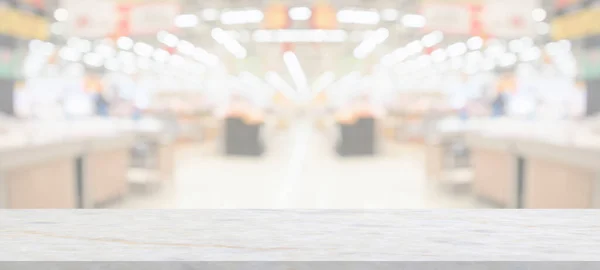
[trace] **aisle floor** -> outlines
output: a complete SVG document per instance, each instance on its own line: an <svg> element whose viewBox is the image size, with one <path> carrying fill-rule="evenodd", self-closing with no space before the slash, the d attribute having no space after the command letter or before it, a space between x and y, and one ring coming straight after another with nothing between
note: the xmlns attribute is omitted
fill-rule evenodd
<svg viewBox="0 0 600 270"><path fill-rule="evenodd" d="M223 156L215 144L181 146L176 155L176 167L173 181L159 190L148 194L135 194L114 206L115 208L142 209L345 209L416 209L439 208L482 208L486 207L468 194L459 194L439 187L426 180L425 174L423 149L418 146L387 144L383 147L381 155L375 157L341 158L334 153L331 142L320 132L305 123L296 126L270 140L267 153L264 157L256 159Z"/></svg>

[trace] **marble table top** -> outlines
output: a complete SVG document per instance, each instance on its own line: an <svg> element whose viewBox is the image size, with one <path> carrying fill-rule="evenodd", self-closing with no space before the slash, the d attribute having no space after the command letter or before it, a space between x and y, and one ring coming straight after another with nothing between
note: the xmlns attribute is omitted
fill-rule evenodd
<svg viewBox="0 0 600 270"><path fill-rule="evenodd" d="M134 210L127 211L107 210L46 210L12 211L0 211L0 261L431 261L435 260L458 261L576 261L599 260L600 253L600 212L591 210L553 210L541 211L519 210L384 210L375 211L315 210Z"/></svg>

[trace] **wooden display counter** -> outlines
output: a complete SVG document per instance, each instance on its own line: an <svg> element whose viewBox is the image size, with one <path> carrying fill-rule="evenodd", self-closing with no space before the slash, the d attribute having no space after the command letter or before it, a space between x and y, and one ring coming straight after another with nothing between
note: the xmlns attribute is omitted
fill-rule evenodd
<svg viewBox="0 0 600 270"><path fill-rule="evenodd" d="M571 209L600 208L600 149L585 147L585 148L553 143L518 141L517 146L518 152L522 155L526 163L524 167L524 183L523 204L524 208L542 209L547 208L566 208Z"/></svg>
<svg viewBox="0 0 600 270"><path fill-rule="evenodd" d="M470 134L467 138L467 142L470 148L471 154L471 160L473 171L473 191L477 197L491 203L504 207L512 208L517 207L518 203L516 197L518 192L517 187L517 165L516 167L517 159L511 142L497 138L491 138L483 136Z"/></svg>
<svg viewBox="0 0 600 270"><path fill-rule="evenodd" d="M56 141L43 144L26 144L8 148L0 149L0 208L19 209L63 209L90 208L127 193L127 172L130 161L130 148L132 144L131 136L122 134L111 138L89 138L78 140Z"/></svg>
<svg viewBox="0 0 600 270"><path fill-rule="evenodd" d="M494 202L504 207L515 208L543 209L547 208L558 209L600 208L600 148L588 146L578 146L572 143L562 143L538 140L533 138L514 138L488 137L481 135L471 135L468 140L471 148L474 174L475 195L488 201Z"/></svg>
<svg viewBox="0 0 600 270"><path fill-rule="evenodd" d="M134 140L133 135L123 135L116 137L99 139L91 141L85 154L85 184L86 196L90 196L86 203L93 207L97 207L121 198L125 196L128 192L128 171L130 167L131 159L131 150Z"/></svg>
<svg viewBox="0 0 600 270"><path fill-rule="evenodd" d="M29 145L0 150L0 208L19 209L70 209L78 207L76 159L83 154L83 144L76 142L71 143L57 143L46 145Z"/></svg>

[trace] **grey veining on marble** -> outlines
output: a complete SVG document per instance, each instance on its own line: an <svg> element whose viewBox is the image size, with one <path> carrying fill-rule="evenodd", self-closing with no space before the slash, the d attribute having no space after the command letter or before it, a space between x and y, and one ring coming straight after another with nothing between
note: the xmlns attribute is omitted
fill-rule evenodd
<svg viewBox="0 0 600 270"><path fill-rule="evenodd" d="M137 210L125 211L103 210L45 210L13 211L0 211L0 261L276 261L424 261L439 260L462 261L583 261L600 259L600 212L591 210L540 210L536 211L522 210L380 210L376 211L316 210Z"/></svg>

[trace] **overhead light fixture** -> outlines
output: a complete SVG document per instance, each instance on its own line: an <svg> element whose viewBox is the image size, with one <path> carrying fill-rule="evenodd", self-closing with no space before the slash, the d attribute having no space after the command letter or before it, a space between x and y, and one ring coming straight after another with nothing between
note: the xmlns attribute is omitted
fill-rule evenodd
<svg viewBox="0 0 600 270"><path fill-rule="evenodd" d="M424 16L416 14L407 14L403 16L402 21L402 22L405 27L412 28L421 28L425 27L426 23L426 20Z"/></svg>
<svg viewBox="0 0 600 270"><path fill-rule="evenodd" d="M73 38L69 39L67 44L72 47L83 53L87 53L91 51L92 49L92 45L91 41L84 39L76 38Z"/></svg>
<svg viewBox="0 0 600 270"><path fill-rule="evenodd" d="M381 18L378 12L373 10L364 10L347 9L341 10L337 13L337 19L340 23L355 24L375 25L379 23Z"/></svg>
<svg viewBox="0 0 600 270"><path fill-rule="evenodd" d="M454 57L460 56L466 53L468 50L467 46L462 42L458 42L451 45L447 47L447 52L449 56Z"/></svg>
<svg viewBox="0 0 600 270"><path fill-rule="evenodd" d="M519 53L523 51L525 49L525 45L524 45L522 40L520 39L514 39L516 40L511 40L508 44L508 46L509 50L515 53Z"/></svg>
<svg viewBox="0 0 600 270"><path fill-rule="evenodd" d="M218 65L219 60L218 57L214 55L209 53L205 50L199 47L196 47L193 54L194 59L208 66L214 66Z"/></svg>
<svg viewBox="0 0 600 270"><path fill-rule="evenodd" d="M268 71L265 76L265 80L273 87L277 90L283 93L287 98L292 99L296 99L298 94L277 72L273 71Z"/></svg>
<svg viewBox="0 0 600 270"><path fill-rule="evenodd" d="M81 53L74 49L70 47L63 47L59 52L59 56L64 60L70 61L73 62L77 62L81 60Z"/></svg>
<svg viewBox="0 0 600 270"><path fill-rule="evenodd" d="M424 48L420 41L418 40L416 40L406 45L406 48L411 55L415 55L420 53L422 52Z"/></svg>
<svg viewBox="0 0 600 270"><path fill-rule="evenodd" d="M346 30L325 30L303 29L270 30L261 30L255 30L252 36L254 41L260 43L336 43L345 42L348 37Z"/></svg>
<svg viewBox="0 0 600 270"><path fill-rule="evenodd" d="M534 20L534 21L539 22L543 22L547 17L547 13L544 9L540 8L539 8L532 10L532 16Z"/></svg>
<svg viewBox="0 0 600 270"><path fill-rule="evenodd" d="M179 42L177 46L178 51L184 54L189 55L193 54L195 49L195 46L190 42L183 40Z"/></svg>
<svg viewBox="0 0 600 270"><path fill-rule="evenodd" d="M362 43L358 45L354 51L354 56L359 59L363 59L373 52L377 46L385 42L389 36L389 30L386 28L380 28L369 35L367 37Z"/></svg>
<svg viewBox="0 0 600 270"><path fill-rule="evenodd" d="M292 78L297 86L298 92L303 93L309 93L308 83L307 85L307 79L298 59L295 53L290 51L285 52L283 57L285 63Z"/></svg>
<svg viewBox="0 0 600 270"><path fill-rule="evenodd" d="M182 56L178 55L172 55L169 60L169 64L175 67L180 67L184 65L185 65L185 60Z"/></svg>
<svg viewBox="0 0 600 270"><path fill-rule="evenodd" d="M221 23L227 25L247 24L260 23L264 18L263 12L257 9L251 9L247 10L241 10L227 11L222 13L220 17Z"/></svg>
<svg viewBox="0 0 600 270"><path fill-rule="evenodd" d="M148 57L152 56L154 49L152 46L146 43L141 42L137 42L134 46L133 51L140 56L147 57Z"/></svg>
<svg viewBox="0 0 600 270"><path fill-rule="evenodd" d="M431 53L432 59L434 62L439 63L444 62L447 58L447 56L445 50L440 48L436 50Z"/></svg>
<svg viewBox="0 0 600 270"><path fill-rule="evenodd" d="M318 93L324 91L325 89L333 84L335 80L335 75L333 72L327 71L329 72L325 72L313 83L312 88L312 92L314 93Z"/></svg>
<svg viewBox="0 0 600 270"><path fill-rule="evenodd" d="M421 41L424 46L428 48L432 47L438 44L443 41L444 37L444 36L443 32L439 31L435 31L431 33L424 36Z"/></svg>
<svg viewBox="0 0 600 270"><path fill-rule="evenodd" d="M118 60L114 58L110 58L105 61L104 66L107 70L112 71L118 71L120 67L120 64Z"/></svg>
<svg viewBox="0 0 600 270"><path fill-rule="evenodd" d="M305 21L310 19L312 15L312 12L310 8L306 7L294 7L289 10L289 16L292 20L299 21Z"/></svg>
<svg viewBox="0 0 600 270"><path fill-rule="evenodd" d="M484 42L483 38L482 38L478 36L476 36L469 38L467 41L467 45L470 50L480 50L483 46Z"/></svg>
<svg viewBox="0 0 600 270"><path fill-rule="evenodd" d="M520 60L524 62L534 61L540 58L542 54L541 50L537 47L531 47L520 54Z"/></svg>
<svg viewBox="0 0 600 270"><path fill-rule="evenodd" d="M86 53L83 58L83 62L88 65L94 67L99 67L103 65L103 60L102 56L96 53Z"/></svg>
<svg viewBox="0 0 600 270"><path fill-rule="evenodd" d="M68 20L69 18L69 13L66 9L62 8L58 8L60 9L55 10L54 15L55 20L59 22L63 22Z"/></svg>
<svg viewBox="0 0 600 270"><path fill-rule="evenodd" d="M152 61L148 58L144 57L139 57L137 60L137 67L142 70L147 70L151 68Z"/></svg>
<svg viewBox="0 0 600 270"><path fill-rule="evenodd" d="M94 51L103 57L109 59L107 58L111 58L115 56L116 52L114 48L108 45L104 44L101 44L97 45Z"/></svg>
<svg viewBox="0 0 600 270"><path fill-rule="evenodd" d="M127 37L120 37L117 41L117 46L122 50L130 50L132 49L134 45L134 41L131 38Z"/></svg>
<svg viewBox="0 0 600 270"><path fill-rule="evenodd" d="M245 48L237 41L229 36L226 32L219 28L212 29L211 35L217 43L222 44L229 52L233 54L236 58L241 59L245 58L247 56L247 52Z"/></svg>
<svg viewBox="0 0 600 270"><path fill-rule="evenodd" d="M220 14L218 10L213 8L207 8L209 9L204 9L202 12L202 19L205 21L215 21L219 19L219 14Z"/></svg>
<svg viewBox="0 0 600 270"><path fill-rule="evenodd" d="M177 16L174 21L175 26L179 28L189 28L197 26L199 22L197 16L193 14L183 14Z"/></svg>
<svg viewBox="0 0 600 270"><path fill-rule="evenodd" d="M168 58L170 57L170 53L165 50L161 49L156 49L158 50L155 50L152 57L157 62L163 63L167 62Z"/></svg>
<svg viewBox="0 0 600 270"><path fill-rule="evenodd" d="M517 60L517 58L515 54L507 52L508 53L505 53L501 56L500 61L499 63L501 67L508 67L513 65L516 64Z"/></svg>
<svg viewBox="0 0 600 270"><path fill-rule="evenodd" d="M382 20L391 22L397 20L399 16L399 11L395 9L391 9L391 8L389 9L385 9L380 12L380 16Z"/></svg>
<svg viewBox="0 0 600 270"><path fill-rule="evenodd" d="M179 38L173 34L170 33L165 31L160 31L159 33L158 31L157 37L158 41L172 48L175 48L179 42Z"/></svg>

